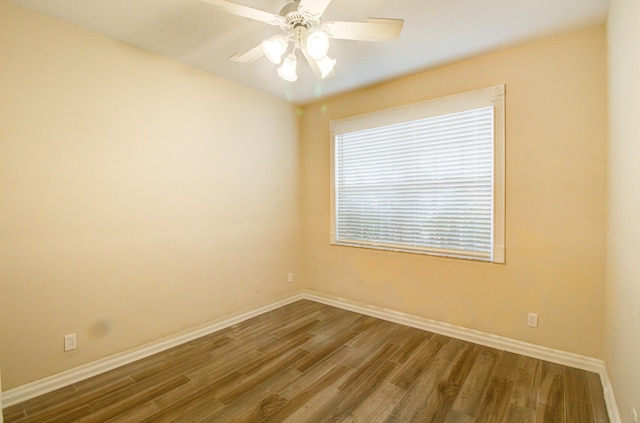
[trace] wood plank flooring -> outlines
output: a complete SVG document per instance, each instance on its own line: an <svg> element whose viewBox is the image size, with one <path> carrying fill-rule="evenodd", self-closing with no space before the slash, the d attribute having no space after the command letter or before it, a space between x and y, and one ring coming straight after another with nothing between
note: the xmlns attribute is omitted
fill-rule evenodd
<svg viewBox="0 0 640 423"><path fill-rule="evenodd" d="M302 300L167 351L79 383L5 409L5 423L65 422L421 422L468 423L474 422L513 423L528 422L603 423L608 421L600 380L596 374L485 347L346 311L306 300Z"/></svg>

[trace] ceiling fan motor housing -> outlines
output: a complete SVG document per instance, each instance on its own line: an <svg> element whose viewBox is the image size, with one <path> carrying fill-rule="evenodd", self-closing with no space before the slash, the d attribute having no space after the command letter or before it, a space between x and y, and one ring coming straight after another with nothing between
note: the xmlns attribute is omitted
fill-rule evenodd
<svg viewBox="0 0 640 423"><path fill-rule="evenodd" d="M300 7L300 2L296 0L287 4L281 9L280 14L284 20L281 25L282 29L286 31L290 31L301 26L307 29L319 25L320 22L319 17L306 14Z"/></svg>

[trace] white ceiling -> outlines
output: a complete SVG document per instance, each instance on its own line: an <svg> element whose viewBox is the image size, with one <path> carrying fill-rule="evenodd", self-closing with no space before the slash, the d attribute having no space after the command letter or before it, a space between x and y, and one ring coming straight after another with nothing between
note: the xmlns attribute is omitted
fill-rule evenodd
<svg viewBox="0 0 640 423"><path fill-rule="evenodd" d="M241 65L228 60L234 53L247 51L264 39L281 31L278 27L227 14L200 0L11 0L15 3L159 54L164 55L236 82L300 104L308 103L323 97L354 89L538 38L603 24L606 20L609 0L333 0L323 16L323 20L363 21L370 17L400 18L406 22L398 40L383 42L332 40L330 57L337 59L334 78L318 82L305 62L300 62L298 82L285 82L276 75L276 67L264 57L252 63ZM239 3L277 14L287 0L234 0Z"/></svg>

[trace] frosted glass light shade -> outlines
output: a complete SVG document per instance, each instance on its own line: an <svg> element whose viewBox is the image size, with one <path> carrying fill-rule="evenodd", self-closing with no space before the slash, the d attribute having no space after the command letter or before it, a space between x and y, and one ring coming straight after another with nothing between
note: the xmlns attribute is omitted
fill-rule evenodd
<svg viewBox="0 0 640 423"><path fill-rule="evenodd" d="M312 58L317 60L323 58L327 54L329 47L329 39L327 35L324 31L315 31L310 33L307 37L307 42L306 48L307 52Z"/></svg>
<svg viewBox="0 0 640 423"><path fill-rule="evenodd" d="M285 59L283 63L277 70L278 74L282 79L292 82L297 80L296 67L297 69L297 60L295 54L289 54Z"/></svg>
<svg viewBox="0 0 640 423"><path fill-rule="evenodd" d="M318 60L316 60L316 63L319 69L321 74L321 78L325 78L330 75L336 63L336 59L332 59L325 55L325 56Z"/></svg>
<svg viewBox="0 0 640 423"><path fill-rule="evenodd" d="M262 48L265 55L272 63L277 64L281 62L282 57L286 51L288 46L286 39L280 36L276 36L262 42Z"/></svg>

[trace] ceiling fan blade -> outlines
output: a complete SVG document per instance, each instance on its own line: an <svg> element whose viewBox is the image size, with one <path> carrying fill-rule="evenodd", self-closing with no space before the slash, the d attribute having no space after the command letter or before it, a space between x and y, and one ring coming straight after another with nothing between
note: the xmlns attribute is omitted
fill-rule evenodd
<svg viewBox="0 0 640 423"><path fill-rule="evenodd" d="M310 15L314 17L320 17L324 12L328 6L331 0L300 0L299 11L305 14Z"/></svg>
<svg viewBox="0 0 640 423"><path fill-rule="evenodd" d="M252 62L258 59L263 56L263 52L262 45L258 43L258 45L247 51L243 53L236 53L228 59L234 62L243 64Z"/></svg>
<svg viewBox="0 0 640 423"><path fill-rule="evenodd" d="M210 4L223 11L228 13L266 23L272 25L279 25L283 22L283 18L281 16L233 2L225 0L200 0L206 3Z"/></svg>
<svg viewBox="0 0 640 423"><path fill-rule="evenodd" d="M353 22L331 21L323 23L323 27L331 38L368 41L380 41L397 38L400 34L404 21L401 19L389 19L371 18L364 22Z"/></svg>

